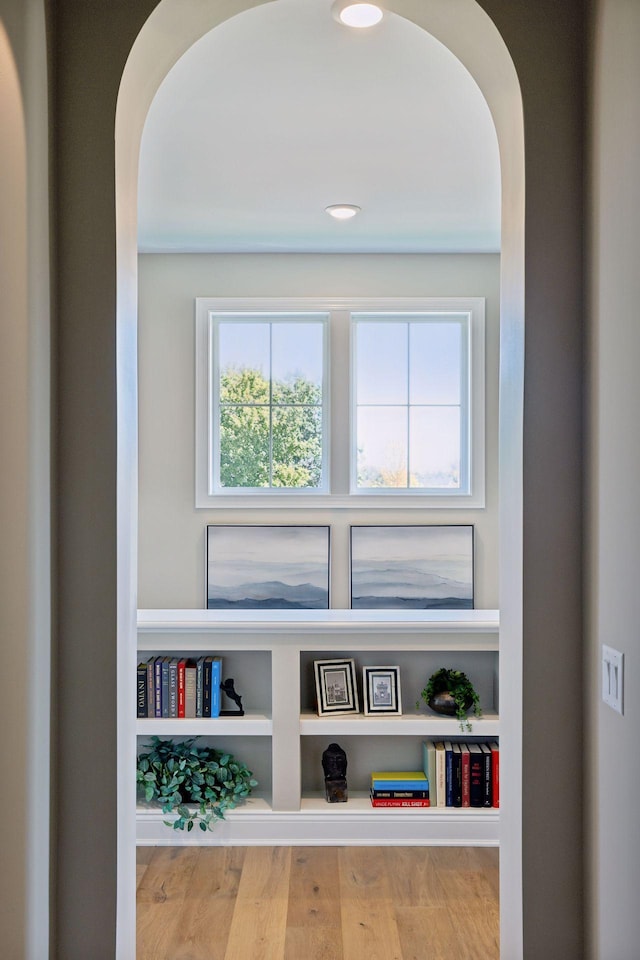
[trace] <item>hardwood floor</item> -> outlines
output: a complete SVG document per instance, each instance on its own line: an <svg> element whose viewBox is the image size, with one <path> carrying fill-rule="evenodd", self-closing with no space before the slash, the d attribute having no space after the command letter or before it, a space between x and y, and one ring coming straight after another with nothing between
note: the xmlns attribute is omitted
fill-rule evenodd
<svg viewBox="0 0 640 960"><path fill-rule="evenodd" d="M494 848L390 847L138 847L137 960L428 960L499 960L498 850Z"/></svg>

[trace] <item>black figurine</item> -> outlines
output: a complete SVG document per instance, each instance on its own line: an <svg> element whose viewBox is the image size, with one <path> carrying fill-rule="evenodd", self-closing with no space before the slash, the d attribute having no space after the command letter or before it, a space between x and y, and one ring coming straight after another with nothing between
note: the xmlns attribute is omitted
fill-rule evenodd
<svg viewBox="0 0 640 960"><path fill-rule="evenodd" d="M348 800L347 782L346 778L347 758L345 751L336 743L331 743L322 754L322 763L325 779L325 789L326 799L328 803L344 802Z"/></svg>
<svg viewBox="0 0 640 960"><path fill-rule="evenodd" d="M238 706L238 710L220 710L220 716L244 716L244 710L242 706L242 698L235 690L233 677L221 682L220 687L221 691Z"/></svg>

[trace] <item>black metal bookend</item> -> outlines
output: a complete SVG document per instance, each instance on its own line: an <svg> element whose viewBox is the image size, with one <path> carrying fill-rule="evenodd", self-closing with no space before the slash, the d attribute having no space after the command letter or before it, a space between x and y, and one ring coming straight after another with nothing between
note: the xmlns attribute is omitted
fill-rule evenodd
<svg viewBox="0 0 640 960"><path fill-rule="evenodd" d="M233 678L229 678L220 684L221 691L231 700L237 705L237 709L231 710L220 710L220 716L229 717L240 717L244 716L245 712L242 706L242 698L235 690Z"/></svg>

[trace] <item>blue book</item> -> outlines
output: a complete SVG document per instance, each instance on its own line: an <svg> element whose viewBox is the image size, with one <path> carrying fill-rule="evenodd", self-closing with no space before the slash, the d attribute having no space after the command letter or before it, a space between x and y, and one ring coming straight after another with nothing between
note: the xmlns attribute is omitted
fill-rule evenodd
<svg viewBox="0 0 640 960"><path fill-rule="evenodd" d="M170 657L161 658L161 715L164 719L169 717L169 673Z"/></svg>
<svg viewBox="0 0 640 960"><path fill-rule="evenodd" d="M371 785L373 790L428 790L428 779L423 771L411 771L409 772L374 772L371 776Z"/></svg>
<svg viewBox="0 0 640 960"><path fill-rule="evenodd" d="M445 805L449 807L453 806L454 787L453 754L452 745L451 741L444 741L445 753L446 784L445 789Z"/></svg>
<svg viewBox="0 0 640 960"><path fill-rule="evenodd" d="M220 689L221 679L221 657L211 657L211 674L210 717L219 717L221 706L221 693Z"/></svg>

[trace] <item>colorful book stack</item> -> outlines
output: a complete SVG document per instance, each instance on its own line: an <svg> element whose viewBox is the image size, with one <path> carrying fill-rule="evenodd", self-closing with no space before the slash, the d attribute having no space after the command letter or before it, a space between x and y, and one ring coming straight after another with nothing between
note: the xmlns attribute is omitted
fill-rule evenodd
<svg viewBox="0 0 640 960"><path fill-rule="evenodd" d="M424 741L423 746L423 758L424 768L430 782L432 807L499 807L499 746L497 742Z"/></svg>
<svg viewBox="0 0 640 960"><path fill-rule="evenodd" d="M137 718L216 718L220 713L221 657L205 656L195 659L166 656L156 656L147 661L139 663L137 669Z"/></svg>
<svg viewBox="0 0 640 960"><path fill-rule="evenodd" d="M430 807L429 790L429 780L424 771L410 771L408 772L372 772L371 777L371 802L373 807Z"/></svg>

